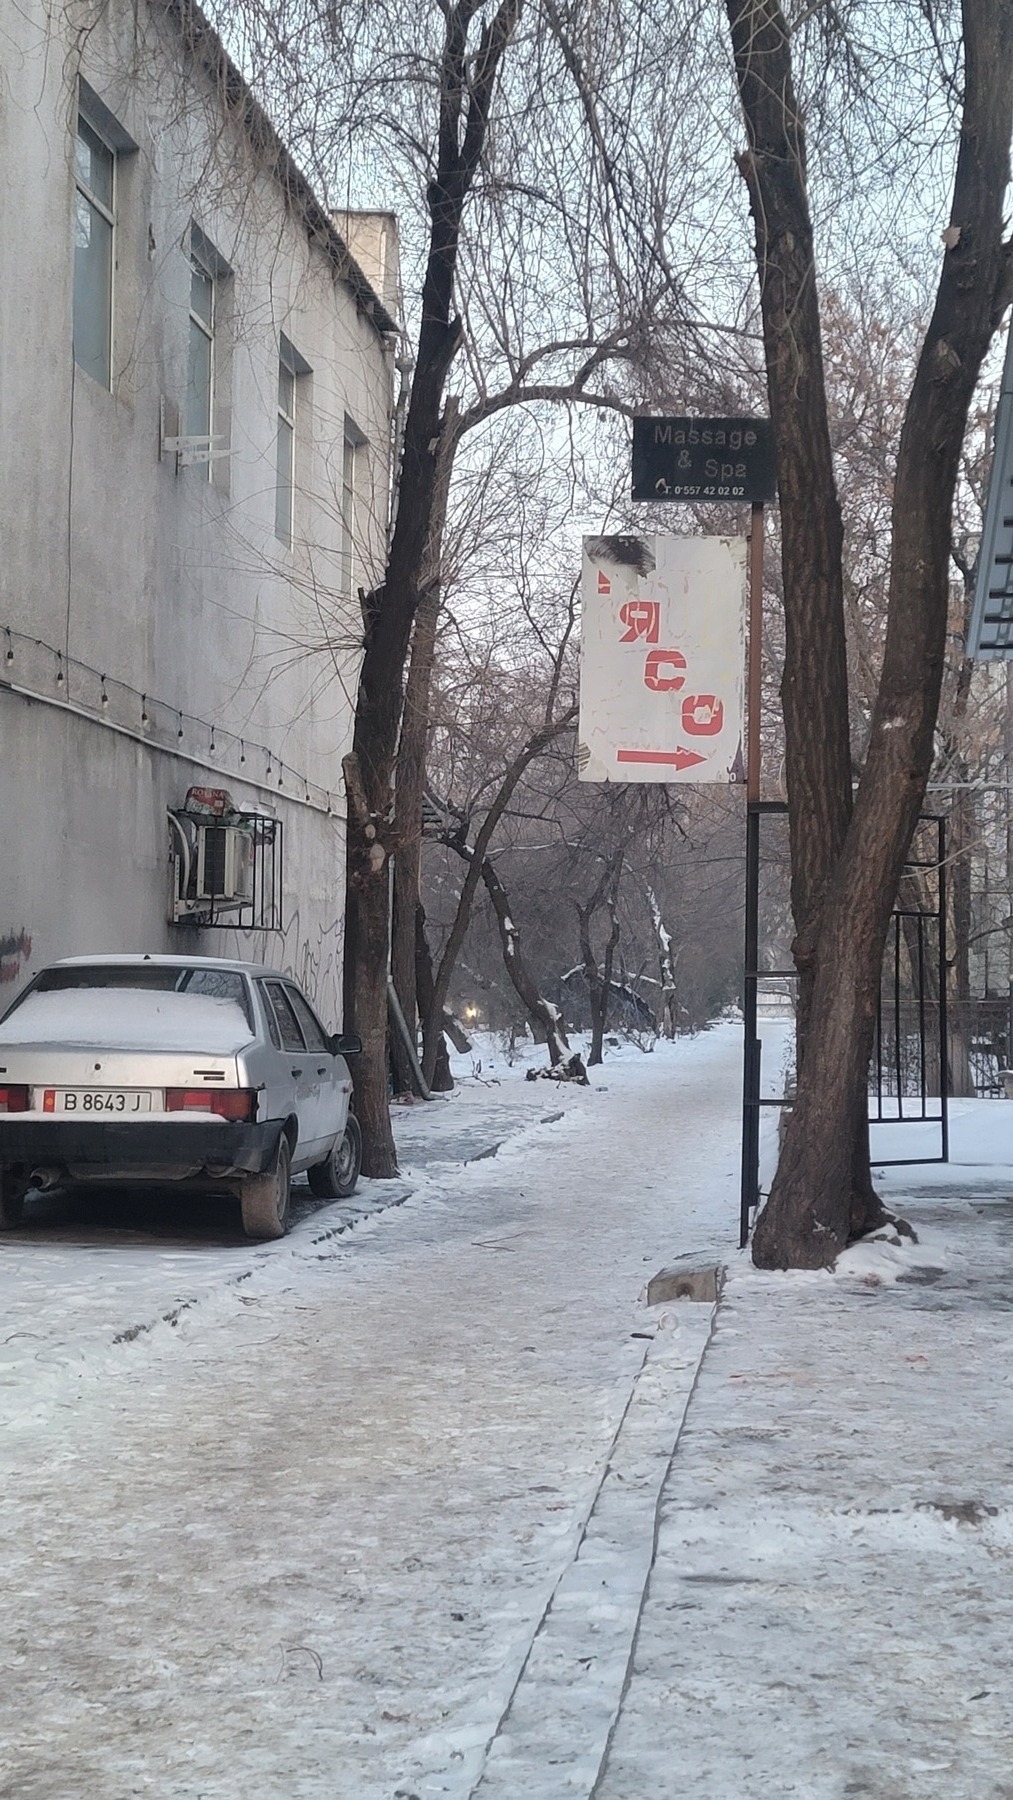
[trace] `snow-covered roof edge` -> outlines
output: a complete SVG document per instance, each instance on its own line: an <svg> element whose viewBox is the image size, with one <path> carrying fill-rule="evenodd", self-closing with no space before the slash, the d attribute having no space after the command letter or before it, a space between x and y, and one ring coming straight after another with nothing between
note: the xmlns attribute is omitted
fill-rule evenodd
<svg viewBox="0 0 1013 1800"><path fill-rule="evenodd" d="M328 255L337 273L354 296L358 309L368 318L380 336L398 332L399 327L358 264L333 221L234 62L213 25L194 0L152 0L178 28L185 45L217 87L229 115L239 121L257 151L266 155L267 164L291 206L301 217L311 241Z"/></svg>

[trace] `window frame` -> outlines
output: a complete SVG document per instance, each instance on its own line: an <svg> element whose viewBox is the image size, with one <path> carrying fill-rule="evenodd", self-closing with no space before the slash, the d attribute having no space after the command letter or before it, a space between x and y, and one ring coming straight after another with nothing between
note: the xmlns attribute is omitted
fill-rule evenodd
<svg viewBox="0 0 1013 1800"><path fill-rule="evenodd" d="M361 468L361 455L367 446L367 440L351 416L345 413L342 445L340 514L341 530L340 567L340 584L342 596L349 601L353 599L355 591L355 535L357 522Z"/></svg>
<svg viewBox="0 0 1013 1800"><path fill-rule="evenodd" d="M286 994L284 981L276 978L264 978L262 985L269 1006L274 1016L280 1038L283 1053L296 1054L306 1053L308 1048L299 1018ZM275 988L279 991L280 999L287 1008L299 1036L299 1044L285 1043L285 1032L281 1012L275 994Z"/></svg>
<svg viewBox="0 0 1013 1800"><path fill-rule="evenodd" d="M296 540L296 524L297 492L301 491L297 480L311 459L312 445L308 427L312 368L284 332L279 334L277 365L278 387L275 414L275 455L274 459L275 489L274 535L286 549L293 550ZM283 423L289 434L291 465L288 486L289 494L287 520L282 518L280 505L282 488L280 460L281 432ZM283 370L291 379L291 408L287 414L283 412L281 401L281 379Z"/></svg>
<svg viewBox="0 0 1013 1800"><path fill-rule="evenodd" d="M216 391L216 330L218 319L218 294L219 274L212 256L207 253L192 229L188 257L190 288L188 303L187 377L185 437L207 440L209 452L212 445ZM207 430L192 431L191 396L194 391L194 378L195 361L193 356L194 332L198 331L208 344L206 416L201 416ZM195 309L193 301L193 274L201 274L209 285L210 295L209 316L205 318ZM211 458L207 463L207 479L211 479Z"/></svg>
<svg viewBox="0 0 1013 1800"><path fill-rule="evenodd" d="M299 371L294 348L282 333L279 344L278 363L278 390L276 416L275 495L275 535L286 548L292 549L294 530L294 500L296 480L296 444ZM289 378L291 397L289 411L284 410L282 399L282 374ZM282 478L282 454L283 433L287 433L288 455L287 485ZM283 512L282 493L288 493Z"/></svg>
<svg viewBox="0 0 1013 1800"><path fill-rule="evenodd" d="M117 249L117 210L120 149L96 119L84 93L78 95L74 136L74 215L80 199L109 227L107 276L104 313L105 337L105 375L100 377L78 357L76 340L73 345L74 365L107 392L112 392L113 374L116 269ZM83 140L82 125L108 155L110 175L110 203L106 203L83 178L78 167L78 146ZM75 243L73 293L75 314L77 309L77 251Z"/></svg>
<svg viewBox="0 0 1013 1800"><path fill-rule="evenodd" d="M328 1034L306 997L293 983L285 983L286 995L299 1023L308 1050L315 1054L333 1054ZM307 1020L315 1032L319 1034L320 1044L310 1043L307 1029Z"/></svg>

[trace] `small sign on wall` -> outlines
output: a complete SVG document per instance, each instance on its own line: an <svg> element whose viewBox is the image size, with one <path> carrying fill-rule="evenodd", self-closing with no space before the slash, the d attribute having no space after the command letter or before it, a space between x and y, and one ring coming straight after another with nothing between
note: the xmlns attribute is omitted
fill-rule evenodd
<svg viewBox="0 0 1013 1800"><path fill-rule="evenodd" d="M742 779L743 681L746 544L741 538L657 535L584 539L578 770L581 781L732 783Z"/></svg>

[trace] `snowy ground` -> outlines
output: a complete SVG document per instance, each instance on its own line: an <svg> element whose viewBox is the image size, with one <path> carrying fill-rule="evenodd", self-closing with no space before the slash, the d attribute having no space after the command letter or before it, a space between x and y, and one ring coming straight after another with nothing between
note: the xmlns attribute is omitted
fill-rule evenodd
<svg viewBox="0 0 1013 1800"><path fill-rule="evenodd" d="M1012 1796L1010 1364L1013 1318L1013 1105L955 1103L954 1164L889 1172L922 1238L916 1250L883 1243L849 1252L836 1276L759 1277L736 1250L741 1042L732 1023L649 1055L624 1047L585 1090L523 1080L488 1051L453 1099L398 1112L403 1180L365 1185L352 1208L301 1205L295 1231L280 1246L244 1246L234 1217L48 1203L0 1246L3 1532L1 1796L16 1800L247 1800L465 1800L648 1800L867 1795L876 1800ZM722 1306L645 1307L645 1279L687 1252L731 1267ZM785 1029L772 1022L764 1057L772 1093Z"/></svg>

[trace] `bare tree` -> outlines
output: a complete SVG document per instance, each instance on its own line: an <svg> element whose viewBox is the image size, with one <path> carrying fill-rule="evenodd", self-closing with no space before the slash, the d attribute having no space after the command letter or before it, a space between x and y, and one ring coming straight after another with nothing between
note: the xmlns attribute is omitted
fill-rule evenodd
<svg viewBox="0 0 1013 1800"><path fill-rule="evenodd" d="M346 766L349 799L348 902L349 1009L366 1048L356 1072L356 1098L364 1135L364 1169L373 1175L393 1173L395 1161L387 1111L386 1004L389 860L404 845L394 951L398 976L412 1012L410 932L416 901L419 770L431 665L432 617L426 588L438 586L447 490L457 450L468 434L490 426L505 410L557 404L632 407L628 384L610 384L606 371L660 356L682 301L647 202L617 204L633 162L632 135L601 116L586 72L590 38L575 41L551 5L533 12L528 36L519 37L520 0L505 0L494 10L482 0L459 0L446 8L444 42L434 71L440 116L433 153L416 143L427 166L428 241L416 361L406 419L393 530L384 582L364 598L365 647L353 753ZM402 768L398 765L405 671L414 624L417 644ZM456 358L465 371L468 395L447 397L447 380ZM575 277L569 286L546 274L560 254ZM529 143L534 129L542 155L537 180L532 179ZM566 132L547 127L553 106ZM391 799L396 767L401 800ZM520 194L524 208L505 203Z"/></svg>
<svg viewBox="0 0 1013 1800"><path fill-rule="evenodd" d="M660 1000L659 1015L661 1031L666 1038L674 1040L678 1027L678 1015L676 973L677 953L673 954L672 935L665 925L657 895L650 883L645 883L645 891L658 948L658 959L660 982Z"/></svg>
<svg viewBox="0 0 1013 1800"><path fill-rule="evenodd" d="M868 1174L866 1084L882 955L889 916L929 774L945 647L952 503L967 415L984 355L1008 297L1011 252L1002 235L1013 109L1013 4L1008 0L963 0L963 91L951 217L935 302L909 395L896 459L887 635L864 772L852 806L840 511L830 448L804 126L794 89L791 34L778 0L726 0L748 147L741 160L754 222L770 405L778 448L786 643L783 684L797 963L801 980L799 1086L772 1192L754 1233L753 1258L762 1266L821 1266L882 1214Z"/></svg>
<svg viewBox="0 0 1013 1800"><path fill-rule="evenodd" d="M436 1066L445 1004L458 958L465 939L479 882L483 880L496 909L511 977L529 1012L544 1024L548 1016L540 995L533 1000L534 983L529 980L518 956L515 933L502 887L489 860L489 848L518 786L531 764L576 721L577 705L571 697L559 704L559 690L569 633L568 629L560 646L546 696L541 722L515 753L497 779L484 781L482 789L466 808L454 807L444 800L442 809L446 823L440 828L440 840L468 862L467 874L458 898L454 919L439 961L423 1022L423 1073L428 1077ZM472 826L479 801L485 800L485 813L472 838ZM521 969L522 985L518 986L517 969Z"/></svg>
<svg viewBox="0 0 1013 1800"><path fill-rule="evenodd" d="M585 903L576 902L583 969L588 988L592 1035L588 1066L602 1064L604 1037L612 988L614 958L621 934L617 908L625 850L619 849L606 861L594 890ZM608 931L600 963L592 942L592 921L602 908L607 913Z"/></svg>

